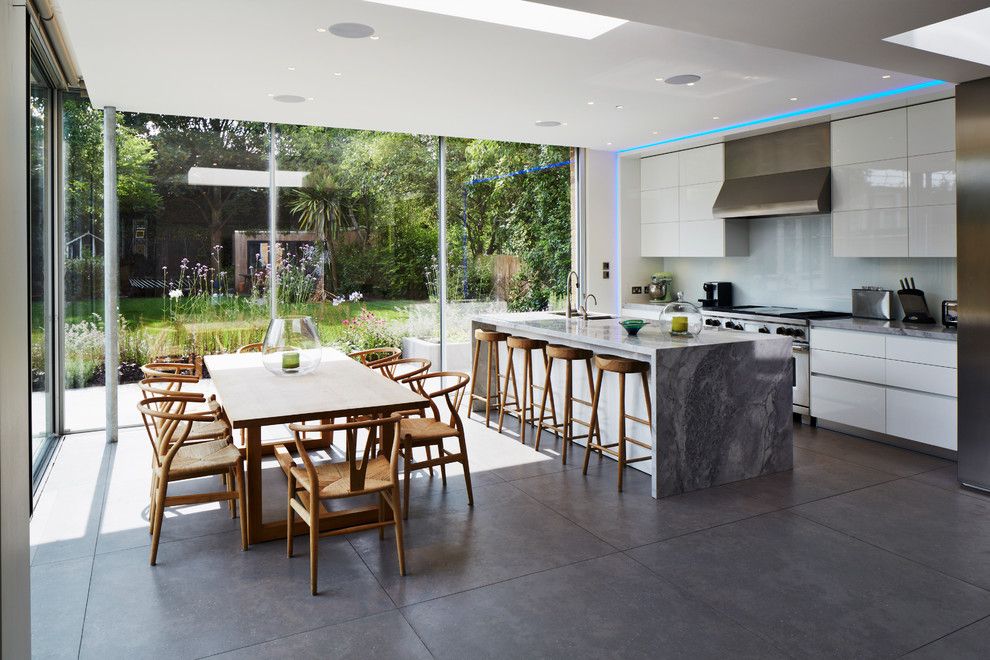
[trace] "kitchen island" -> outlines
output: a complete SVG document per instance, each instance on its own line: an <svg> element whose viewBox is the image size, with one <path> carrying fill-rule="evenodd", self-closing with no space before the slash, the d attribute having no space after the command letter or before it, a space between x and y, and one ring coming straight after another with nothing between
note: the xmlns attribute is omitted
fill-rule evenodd
<svg viewBox="0 0 990 660"><path fill-rule="evenodd" d="M790 337L705 330L695 337L683 338L661 333L656 321L642 329L637 336L628 336L617 318L585 320L578 316L569 319L546 312L477 316L472 322L473 329L492 330L649 362L653 428L643 428L639 437L653 445L651 460L633 464L653 474L653 496L658 498L790 469L793 464L792 429L792 356ZM606 443L615 442L617 431L617 389L614 378L605 375L599 413L601 434ZM646 417L642 393L631 384L627 385L627 413ZM479 352L477 378L472 385L475 394L486 396L486 351ZM576 369L574 397L591 400L581 365ZM563 365L555 365L551 383L561 411ZM534 367L536 383L543 384L542 364L538 358ZM484 411L484 404L474 401L473 411ZM521 362L516 364L516 374L521 373ZM628 435L635 437L637 432L630 427ZM576 405L575 417L583 417Z"/></svg>

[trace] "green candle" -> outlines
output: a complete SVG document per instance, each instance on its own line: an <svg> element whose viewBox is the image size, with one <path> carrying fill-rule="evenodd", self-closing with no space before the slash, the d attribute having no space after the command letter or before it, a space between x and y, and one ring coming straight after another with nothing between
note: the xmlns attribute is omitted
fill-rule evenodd
<svg viewBox="0 0 990 660"><path fill-rule="evenodd" d="M671 332L678 333L686 333L688 330L688 318L685 316L673 316L671 319Z"/></svg>
<svg viewBox="0 0 990 660"><path fill-rule="evenodd" d="M292 370L297 370L300 366L300 352L284 352L282 355L282 368L287 371Z"/></svg>

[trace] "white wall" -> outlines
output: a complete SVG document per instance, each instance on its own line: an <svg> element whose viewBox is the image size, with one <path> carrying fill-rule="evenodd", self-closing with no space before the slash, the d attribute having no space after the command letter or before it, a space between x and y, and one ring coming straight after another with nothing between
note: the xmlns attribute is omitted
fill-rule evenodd
<svg viewBox="0 0 990 660"><path fill-rule="evenodd" d="M632 287L649 285L651 274L663 269L656 267L660 259L641 256L641 197L640 170L641 160L637 158L623 158L619 164L620 188L619 213L621 233L620 252L620 302L649 302L648 293L632 294Z"/></svg>
<svg viewBox="0 0 990 660"><path fill-rule="evenodd" d="M594 150L585 150L585 198L587 273L584 291L594 294L598 301L597 310L618 314L619 303L620 263L618 236L618 159L614 153ZM610 262L610 278L606 281L602 276L602 262ZM638 183L638 171L636 177Z"/></svg>
<svg viewBox="0 0 990 660"><path fill-rule="evenodd" d="M26 16L24 7L4 2L0 8L0 115L0 236L0 282L4 283L0 297L0 395L0 657L13 658L30 658L29 498L30 494L28 339L27 193L26 100Z"/></svg>
<svg viewBox="0 0 990 660"><path fill-rule="evenodd" d="M750 254L746 257L714 258L677 258L651 259L658 269L673 271L675 291L684 291L686 299L694 300L703 296L702 282L715 280L732 282L735 304L769 304L846 311L851 309L851 289L864 285L879 285L896 291L900 277L913 276L918 287L924 289L932 315L938 318L941 300L956 298L956 258L832 258L831 215L750 219Z"/></svg>

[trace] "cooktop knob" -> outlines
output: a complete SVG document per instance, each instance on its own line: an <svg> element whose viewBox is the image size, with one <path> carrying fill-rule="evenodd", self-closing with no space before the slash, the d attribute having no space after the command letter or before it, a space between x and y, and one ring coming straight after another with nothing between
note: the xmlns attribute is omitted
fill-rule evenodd
<svg viewBox="0 0 990 660"><path fill-rule="evenodd" d="M803 337L806 335L805 334L804 330L799 329L795 329L794 331L793 329L792 335L796 337Z"/></svg>
<svg viewBox="0 0 990 660"><path fill-rule="evenodd" d="M780 335L784 335L788 333L787 332L786 329L782 327L778 327L776 330L776 334Z"/></svg>
<svg viewBox="0 0 990 660"><path fill-rule="evenodd" d="M768 334L771 332L770 331L766 326L762 326L764 327L759 328L758 332L761 333Z"/></svg>

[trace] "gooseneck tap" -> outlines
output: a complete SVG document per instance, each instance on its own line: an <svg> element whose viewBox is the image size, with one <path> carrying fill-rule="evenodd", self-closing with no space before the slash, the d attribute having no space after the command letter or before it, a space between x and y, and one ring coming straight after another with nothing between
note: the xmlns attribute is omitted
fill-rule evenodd
<svg viewBox="0 0 990 660"><path fill-rule="evenodd" d="M565 315L567 319L570 319L578 310L574 308L572 295L571 280L571 276L573 276L575 290L579 287L578 275L576 271L572 270L568 273L566 287L567 291L566 296L566 310Z"/></svg>
<svg viewBox="0 0 990 660"><path fill-rule="evenodd" d="M589 293L584 296L583 306L579 307L578 312L582 314L584 320L587 321L588 319L588 299L594 299L595 304L598 305L597 297L593 294Z"/></svg>

